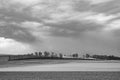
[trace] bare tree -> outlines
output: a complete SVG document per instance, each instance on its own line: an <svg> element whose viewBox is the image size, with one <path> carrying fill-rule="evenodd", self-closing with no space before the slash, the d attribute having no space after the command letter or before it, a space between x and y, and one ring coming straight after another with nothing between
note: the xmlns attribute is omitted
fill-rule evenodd
<svg viewBox="0 0 120 80"><path fill-rule="evenodd" d="M86 58L89 58L91 56L88 54L86 54Z"/></svg>
<svg viewBox="0 0 120 80"><path fill-rule="evenodd" d="M61 52L59 55L60 58L63 58L63 54Z"/></svg>
<svg viewBox="0 0 120 80"><path fill-rule="evenodd" d="M45 50L44 55L45 57L49 57L50 55L50 53L46 51Z"/></svg>
<svg viewBox="0 0 120 80"><path fill-rule="evenodd" d="M35 52L35 55L38 56L38 52Z"/></svg>
<svg viewBox="0 0 120 80"><path fill-rule="evenodd" d="M78 53L76 53L72 55L74 58L78 58Z"/></svg>
<svg viewBox="0 0 120 80"><path fill-rule="evenodd" d="M39 56L41 57L42 56L42 52L39 52Z"/></svg>

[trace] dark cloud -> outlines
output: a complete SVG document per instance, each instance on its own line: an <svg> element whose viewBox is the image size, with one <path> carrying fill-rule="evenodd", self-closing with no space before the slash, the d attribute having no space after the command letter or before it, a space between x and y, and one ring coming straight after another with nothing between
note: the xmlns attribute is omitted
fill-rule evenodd
<svg viewBox="0 0 120 80"><path fill-rule="evenodd" d="M28 21L26 20L31 21L42 21L39 19L35 18L31 16L32 15L26 12L22 13L24 12L20 12L10 11L12 10L9 11L4 9L0 9L0 14L3 15L2 18L3 19L11 21L19 21L17 22ZM5 17L10 17L10 19L5 19Z"/></svg>
<svg viewBox="0 0 120 80"><path fill-rule="evenodd" d="M73 4L75 10L78 11L86 11L91 9L92 8L89 3L88 3L84 1L80 1L82 0L75 2L74 6Z"/></svg>
<svg viewBox="0 0 120 80"><path fill-rule="evenodd" d="M104 13L114 14L120 12L120 4L119 6L120 2L119 0L114 0L110 2L109 1L106 5L106 3L102 4L99 4L94 6L93 5L91 9L97 12Z"/></svg>
<svg viewBox="0 0 120 80"><path fill-rule="evenodd" d="M20 23L26 21L41 21L36 18L31 17L31 16L24 13L14 12L16 11L10 11L12 10L8 11L3 9L0 9L0 16L1 14L0 19L0 23L2 21L4 25L0 25L0 37L4 37L9 38L16 40L20 42L29 43L29 44L34 43L37 41L41 42L41 40L38 40L38 38L32 35L33 34L29 31L30 30L22 27L21 27Z"/></svg>
<svg viewBox="0 0 120 80"><path fill-rule="evenodd" d="M84 36L87 32L92 31L98 31L98 32L105 26L99 25L98 25L90 23L85 24L85 23L72 21L71 22L60 24L49 24L49 26L51 26L56 29L52 30L51 35L54 36L69 37L77 37Z"/></svg>
<svg viewBox="0 0 120 80"><path fill-rule="evenodd" d="M36 37L35 37L25 29L23 28L17 27L19 26L11 25L7 25L3 26L0 26L0 37L4 37L9 38L22 42L27 43L31 43L36 41Z"/></svg>

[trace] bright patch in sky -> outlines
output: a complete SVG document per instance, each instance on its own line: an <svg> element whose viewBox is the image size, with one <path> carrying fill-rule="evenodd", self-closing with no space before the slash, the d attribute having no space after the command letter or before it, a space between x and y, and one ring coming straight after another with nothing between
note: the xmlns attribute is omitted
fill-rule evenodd
<svg viewBox="0 0 120 80"><path fill-rule="evenodd" d="M29 50L30 47L28 45L21 43L20 43L12 39L7 39L3 37L0 37L0 53L3 54L5 53L10 54L23 54L25 50L26 51L29 52L30 48Z"/></svg>

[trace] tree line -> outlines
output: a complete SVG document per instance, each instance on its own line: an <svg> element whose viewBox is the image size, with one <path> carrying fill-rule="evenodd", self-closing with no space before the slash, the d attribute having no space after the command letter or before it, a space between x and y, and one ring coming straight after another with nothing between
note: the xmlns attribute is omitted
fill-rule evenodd
<svg viewBox="0 0 120 80"><path fill-rule="evenodd" d="M42 52L40 51L38 52L30 53L22 55L13 55L9 56L9 60L15 60L30 59L74 59L87 60L85 59L90 60L120 60L120 57L119 57L112 55L94 55L86 54L81 57L80 57L78 53L74 53L70 55L65 55L61 53L58 53L46 51Z"/></svg>

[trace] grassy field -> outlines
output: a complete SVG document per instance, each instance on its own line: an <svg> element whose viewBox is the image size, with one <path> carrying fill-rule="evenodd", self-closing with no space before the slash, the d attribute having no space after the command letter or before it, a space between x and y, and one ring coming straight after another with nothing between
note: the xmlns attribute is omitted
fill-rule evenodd
<svg viewBox="0 0 120 80"><path fill-rule="evenodd" d="M55 64L68 63L72 62L81 63L120 63L120 61L114 60L110 61L112 60L108 60L104 61L106 60L102 61L88 60L51 60L47 59L43 60L42 58L41 60L39 59L34 60L36 59L32 60L20 60L10 61L0 62L0 68L10 67L23 66L38 65L36 64L40 65L41 63L41 65L46 64Z"/></svg>
<svg viewBox="0 0 120 80"><path fill-rule="evenodd" d="M42 64L40 65L45 64L54 64L67 63L77 61L75 60L51 60L47 59L45 60L41 59L43 60L39 60L35 59L37 60L33 59L35 60L18 60L12 61L0 62L0 68L4 67L2 68L6 67L10 67L23 66L27 66L40 64L38 65Z"/></svg>
<svg viewBox="0 0 120 80"><path fill-rule="evenodd" d="M120 72L0 72L0 80L120 80Z"/></svg>

